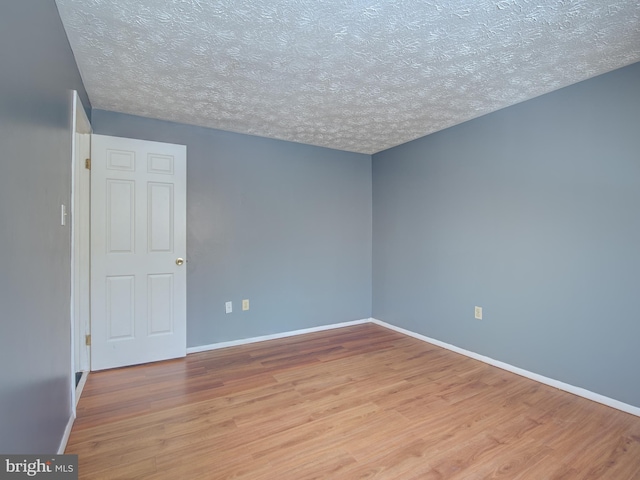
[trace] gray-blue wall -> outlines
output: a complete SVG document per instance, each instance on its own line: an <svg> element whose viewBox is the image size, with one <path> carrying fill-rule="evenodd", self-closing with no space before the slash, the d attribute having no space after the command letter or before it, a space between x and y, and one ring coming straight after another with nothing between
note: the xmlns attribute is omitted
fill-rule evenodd
<svg viewBox="0 0 640 480"><path fill-rule="evenodd" d="M60 227L60 204L70 205L71 173L71 89L77 89L88 107L88 101L70 48L53 0L31 0L27 2L7 1L0 3L0 180L0 249L4 257L0 265L0 453L56 453L71 413L70 269L70 226Z"/></svg>
<svg viewBox="0 0 640 480"><path fill-rule="evenodd" d="M636 406L640 406L640 112L640 64L635 64L374 155L373 160L373 316L398 326ZM474 305L484 307L484 321L474 320Z"/></svg>
<svg viewBox="0 0 640 480"><path fill-rule="evenodd" d="M188 346L198 346L367 318L371 316L371 260L372 236L371 156L363 155L103 111L93 110L92 125L96 133L187 145L187 259L187 324ZM224 314L224 301L233 300L233 314ZM250 300L250 311L241 311L241 301L244 297Z"/></svg>

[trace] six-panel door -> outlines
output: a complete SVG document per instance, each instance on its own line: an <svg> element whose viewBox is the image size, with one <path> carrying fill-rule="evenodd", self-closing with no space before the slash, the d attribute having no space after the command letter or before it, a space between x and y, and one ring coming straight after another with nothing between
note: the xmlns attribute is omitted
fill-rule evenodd
<svg viewBox="0 0 640 480"><path fill-rule="evenodd" d="M91 369L97 370L179 357L186 355L186 264L176 260L186 258L186 146L98 135L92 135L91 193L91 324L92 338Z"/></svg>

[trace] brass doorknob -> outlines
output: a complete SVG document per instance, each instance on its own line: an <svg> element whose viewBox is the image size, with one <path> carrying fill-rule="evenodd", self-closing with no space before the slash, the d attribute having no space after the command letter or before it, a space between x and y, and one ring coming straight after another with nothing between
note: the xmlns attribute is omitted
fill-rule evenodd
<svg viewBox="0 0 640 480"><path fill-rule="evenodd" d="M177 258L175 262L176 264L176 265L180 266L183 265L184 261L184 259L182 258Z"/></svg>

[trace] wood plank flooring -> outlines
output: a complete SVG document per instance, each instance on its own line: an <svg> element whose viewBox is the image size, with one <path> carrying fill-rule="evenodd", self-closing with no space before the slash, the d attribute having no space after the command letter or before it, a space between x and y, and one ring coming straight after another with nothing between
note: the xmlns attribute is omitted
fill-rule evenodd
<svg viewBox="0 0 640 480"><path fill-rule="evenodd" d="M79 455L79 470L81 479L241 479L245 480L360 479L536 479L640 479L640 418L535 382L373 324L367 324L191 355L184 359L93 373L86 383L66 452Z"/></svg>

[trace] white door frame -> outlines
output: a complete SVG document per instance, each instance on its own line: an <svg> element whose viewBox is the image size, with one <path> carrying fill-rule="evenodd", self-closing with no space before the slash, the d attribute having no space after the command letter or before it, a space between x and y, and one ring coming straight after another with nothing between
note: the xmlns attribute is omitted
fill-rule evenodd
<svg viewBox="0 0 640 480"><path fill-rule="evenodd" d="M76 372L84 372L78 393L83 385L90 367L89 347L86 346L85 337L90 334L90 306L89 274L90 268L89 243L90 223L86 217L90 204L90 178L89 173L85 168L85 160L90 157L90 142L91 126L78 93L74 90L72 94L72 111L71 146L72 150L71 173L71 200L70 204L71 220L71 290L70 306L71 334L71 387L72 409L75 418L76 406L78 399L75 377Z"/></svg>

